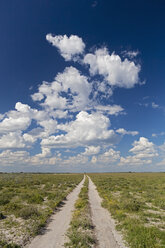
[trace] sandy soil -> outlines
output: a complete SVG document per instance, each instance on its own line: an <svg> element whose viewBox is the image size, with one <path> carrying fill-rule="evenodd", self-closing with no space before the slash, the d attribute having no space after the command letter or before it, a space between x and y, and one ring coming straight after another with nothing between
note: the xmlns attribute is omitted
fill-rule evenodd
<svg viewBox="0 0 165 248"><path fill-rule="evenodd" d="M102 199L100 197L97 190L96 191L96 187L89 177L89 200L91 209L92 221L95 228L95 235L97 238L97 243L98 243L97 247L102 248L126 248L126 246L123 241L121 236L115 229L115 222L110 215L110 213L105 209L101 206Z"/></svg>
<svg viewBox="0 0 165 248"><path fill-rule="evenodd" d="M84 178L79 185L68 195L64 205L60 210L60 211L56 213L52 216L51 220L46 229L43 235L39 235L33 239L30 245L29 245L25 247L32 248L60 248L64 247L64 242L65 244L66 240L65 234L69 226L72 216L72 212L74 209L74 204L78 197L78 195L84 182Z"/></svg>

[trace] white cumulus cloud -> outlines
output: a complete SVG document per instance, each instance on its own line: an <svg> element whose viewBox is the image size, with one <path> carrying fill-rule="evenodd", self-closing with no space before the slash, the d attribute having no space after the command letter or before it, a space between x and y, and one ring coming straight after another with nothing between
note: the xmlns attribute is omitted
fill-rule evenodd
<svg viewBox="0 0 165 248"><path fill-rule="evenodd" d="M66 134L63 134L55 136L51 136L47 139L43 139L41 143L43 146L62 147L67 147L71 146L73 147L78 146L82 146L87 144L91 144L99 142L107 141L110 143L115 143L118 139L118 137L113 130L109 130L110 122L109 118L101 114L97 113L89 114L85 111L81 111L76 117L76 121L72 121L65 125L59 125L58 128L66 132Z"/></svg>
<svg viewBox="0 0 165 248"><path fill-rule="evenodd" d="M102 164L102 165L106 164L110 164L114 163L120 159L120 152L118 151L113 150L115 149L110 148L110 149L97 157L97 162Z"/></svg>
<svg viewBox="0 0 165 248"><path fill-rule="evenodd" d="M72 66L65 68L63 72L59 72L51 82L44 81L38 86L38 90L31 95L32 99L38 107L34 109L27 104L19 102L15 103L15 109L0 115L0 155L1 163L7 165L19 164L30 165L51 165L64 166L69 169L70 164L74 166L78 164L87 166L91 163L100 166L104 164L117 164L120 159L120 164L133 163L137 164L144 163L149 164L157 154L154 144L143 137L133 143L133 148L128 151L133 155L125 157L120 157L120 152L112 149L120 140L124 135L128 134L133 136L139 133L136 131L128 131L122 128L112 130L109 114L117 116L126 113L124 109L119 105L115 104L110 105L113 101L110 99L113 93L115 87L131 88L140 83L139 79L140 65L136 64L133 60L137 53L133 52L127 53L127 58L123 59L114 53L110 53L106 48L96 49L94 53L88 53L84 55L85 45L82 39L76 35L56 35L48 34L46 37L47 41L57 48L66 61L72 60L79 62L79 66L89 67L85 74L78 69ZM152 103L152 108L158 108L158 104ZM34 147L32 154L26 150ZM42 151L35 154L33 153L39 149ZM71 155L71 151L75 152L76 156ZM66 152L66 148L70 148L70 152ZM80 148L84 150L79 153ZM59 153L58 148L62 148ZM37 150L34 145L36 142Z"/></svg>
<svg viewBox="0 0 165 248"><path fill-rule="evenodd" d="M120 128L116 130L116 132L122 135L127 135L125 134L130 135L134 136L139 134L139 132L137 131L128 131L123 128Z"/></svg>
<svg viewBox="0 0 165 248"><path fill-rule="evenodd" d="M84 59L84 63L89 65L90 67L90 71L91 75L96 75L98 74L104 77L104 81L105 80L112 86L122 87L127 88L131 88L135 86L135 84L139 83L139 79L140 65L135 65L135 63L134 62L127 59L122 60L119 55L114 54L116 53L109 54L107 48L100 48L102 49L97 49L94 54L90 53L85 55Z"/></svg>
<svg viewBox="0 0 165 248"><path fill-rule="evenodd" d="M100 151L100 146L89 146L85 148L85 153L84 151L83 155L91 156L90 155L98 154Z"/></svg>
<svg viewBox="0 0 165 248"><path fill-rule="evenodd" d="M83 53L85 46L85 45L81 38L76 35L72 35L69 37L66 35L59 35L53 36L52 34L48 34L47 33L46 38L51 44L59 49L60 53L64 58L67 62L68 61L74 58L75 55L78 55Z"/></svg>
<svg viewBox="0 0 165 248"><path fill-rule="evenodd" d="M13 132L15 133L10 132L6 134L5 134L0 137L0 149L6 149L21 148L25 148L26 144L25 145L25 141L22 137L20 132Z"/></svg>
<svg viewBox="0 0 165 248"><path fill-rule="evenodd" d="M137 141L134 141L133 146L133 148L132 148L128 151L134 154L132 156L122 157L121 157L119 165L137 165L150 164L152 163L152 159L158 156L158 153L155 147L155 145L146 138L144 137L139 137L141 138Z"/></svg>
<svg viewBox="0 0 165 248"><path fill-rule="evenodd" d="M26 130L31 123L31 118L30 118L27 116L23 116L19 115L18 119L17 116L17 112L15 116L16 117L12 116L7 117L0 122L0 133L5 133L17 131L22 130Z"/></svg>
<svg viewBox="0 0 165 248"><path fill-rule="evenodd" d="M6 150L1 153L0 154L1 165L4 166L8 165L25 164L28 157L29 157L29 153L25 151L16 151Z"/></svg>
<svg viewBox="0 0 165 248"><path fill-rule="evenodd" d="M62 110L71 109L69 110L78 111L84 109L89 103L89 96L91 92L91 86L86 76L82 75L77 69L71 66L66 68L65 69L63 73L59 73L56 77L54 82L50 83L43 82L43 84L39 87L38 92L40 96L40 98L36 97L36 93L32 96L33 100L35 100L39 101L39 99L44 99L44 102L41 103L42 106L52 108L50 109Z"/></svg>

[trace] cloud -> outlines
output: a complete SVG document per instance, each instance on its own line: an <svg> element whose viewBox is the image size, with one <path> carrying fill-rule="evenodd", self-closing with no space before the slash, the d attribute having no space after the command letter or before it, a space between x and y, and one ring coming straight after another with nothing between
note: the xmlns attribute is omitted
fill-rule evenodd
<svg viewBox="0 0 165 248"><path fill-rule="evenodd" d="M30 108L31 107L26 104L22 104L21 102L17 102L15 106L15 110L10 111L6 113L4 118L0 123L0 134L12 132L17 132L24 131L24 132L30 127L32 120L35 120L38 125L42 127L43 127L44 131L50 134L55 131L56 124L57 122L51 116L52 113L46 112L48 111L34 109Z"/></svg>
<svg viewBox="0 0 165 248"><path fill-rule="evenodd" d="M158 147L160 148L159 149L164 153L165 151L165 143L164 143Z"/></svg>
<svg viewBox="0 0 165 248"><path fill-rule="evenodd" d="M129 57L131 59L135 58L138 54L139 56L139 51L125 51L127 50L123 51L122 53L125 57Z"/></svg>
<svg viewBox="0 0 165 248"><path fill-rule="evenodd" d="M83 111L82 111L76 116L76 120L70 122L65 125L59 125L58 128L66 132L66 134L57 135L55 136L51 136L47 139L43 139L41 143L43 145L41 146L52 147L71 147L82 146L92 144L90 145L100 142L108 142L111 144L116 143L118 139L118 137L113 130L108 130L110 123L109 118L101 114L97 113L88 114L87 112Z"/></svg>
<svg viewBox="0 0 165 248"><path fill-rule="evenodd" d="M90 94L92 89L90 84L88 81L87 77L83 75L75 68L71 66L66 68L65 69L63 73L59 73L55 78L55 79L56 80L51 83L43 82L41 86L40 85L37 94L39 94L40 98L36 97L36 93L32 95L32 99L35 100L39 101L43 99L45 100L40 104L44 107L52 109L61 110L61 114L62 114L62 110L66 110L67 109L75 111L78 111L84 109L89 103L90 102L89 97Z"/></svg>
<svg viewBox="0 0 165 248"><path fill-rule="evenodd" d="M38 121L37 123L40 127L33 128L33 129L28 132L23 134L23 137L26 142L33 143L37 141L37 139L40 139L45 138L54 133L58 130L56 130L57 128L57 121L53 119L50 118L50 119Z"/></svg>
<svg viewBox="0 0 165 248"><path fill-rule="evenodd" d="M14 151L14 152L10 150L6 150L1 153L0 154L1 166L12 165L20 164L23 165L27 162L25 162L29 156L29 153L25 151Z"/></svg>
<svg viewBox="0 0 165 248"><path fill-rule="evenodd" d="M29 108L31 107L26 104L22 104L21 102L17 102L15 106L15 110L10 111L6 113L0 123L0 148L5 148L3 149L10 148L22 148L29 147L29 144L32 143L36 142L37 139L47 137L56 131L57 121L51 117L51 114L45 111ZM37 127L27 132L27 129L31 127L30 126L33 119L36 123Z"/></svg>
<svg viewBox="0 0 165 248"><path fill-rule="evenodd" d="M157 137L159 135L154 133L153 132L152 137Z"/></svg>
<svg viewBox="0 0 165 248"><path fill-rule="evenodd" d="M89 146L85 148L85 153L84 151L83 155L91 156L90 155L98 154L100 151L100 146Z"/></svg>
<svg viewBox="0 0 165 248"><path fill-rule="evenodd" d="M125 166L123 165L130 166L138 166L146 164L151 164L152 162L152 160L151 159L147 159L143 160L135 156L126 156L128 157L123 158L125 157L121 157L120 160L119 164L117 165L121 166Z"/></svg>
<svg viewBox="0 0 165 248"><path fill-rule="evenodd" d="M0 119L1 121L4 117L4 115L2 114L0 114Z"/></svg>
<svg viewBox="0 0 165 248"><path fill-rule="evenodd" d="M42 93L38 92L36 93L35 93L31 96L34 102L35 101L41 101L44 97L44 95ZM46 85L46 84L45 83L45 85Z"/></svg>
<svg viewBox="0 0 165 248"><path fill-rule="evenodd" d="M149 106L149 103L138 103L138 105L144 107L142 106L147 107Z"/></svg>
<svg viewBox="0 0 165 248"><path fill-rule="evenodd" d="M90 71L91 75L98 75L96 74L103 76L104 80L105 80L112 86L128 88L131 88L135 86L135 84L141 83L139 81L139 73L141 68L140 65L135 65L135 63L134 62L127 59L121 60L120 56L115 54L116 53L109 54L107 48L100 48L102 49L97 49L94 54L90 53L86 54L84 58L84 63L89 65L90 67Z"/></svg>
<svg viewBox="0 0 165 248"><path fill-rule="evenodd" d="M46 37L47 41L48 41L54 46L58 48L60 53L64 58L67 61L71 60L76 57L75 56L83 53L85 48L85 45L81 38L76 35L72 35L69 37L66 35L60 35L54 36L51 34L47 34Z"/></svg>
<svg viewBox="0 0 165 248"><path fill-rule="evenodd" d="M46 157L50 157L51 155L51 150L50 149L46 147L42 147L42 152L41 153L36 155L36 157L45 158Z"/></svg>
<svg viewBox="0 0 165 248"><path fill-rule="evenodd" d="M115 149L110 148L110 149L97 157L97 162L103 164L101 165L108 164L109 164L109 165L116 162L120 159L120 152L118 151L113 150Z"/></svg>
<svg viewBox="0 0 165 248"><path fill-rule="evenodd" d="M68 110L65 111L61 110L57 110L53 112L51 112L51 116L54 118L62 119L63 117L65 119L69 117L69 115Z"/></svg>
<svg viewBox="0 0 165 248"><path fill-rule="evenodd" d="M25 145L25 141L22 137L20 132L16 132L14 133L10 132L10 133L2 135L0 138L0 149L6 149L21 148L25 148L26 144Z"/></svg>
<svg viewBox="0 0 165 248"><path fill-rule="evenodd" d="M139 134L139 132L137 131L128 131L123 128L120 128L116 130L116 132L122 135L127 135L125 134L130 135L134 136Z"/></svg>
<svg viewBox="0 0 165 248"><path fill-rule="evenodd" d="M157 147L159 151L159 155L160 161L155 164L158 166L163 166L163 170L164 170L165 162L165 142L161 145L160 145Z"/></svg>
<svg viewBox="0 0 165 248"><path fill-rule="evenodd" d="M26 164L35 165L39 166L42 165L44 166L49 165L55 165L59 167L60 167L60 166L63 162L62 158L61 160L61 156L60 152L59 154L52 154L50 150L49 149L49 148L42 147L42 152L33 156L29 156L25 161Z"/></svg>
<svg viewBox="0 0 165 248"><path fill-rule="evenodd" d="M45 120L45 118L48 118L48 113L47 113L44 111L40 111L36 109L32 109L29 105L21 103L22 102L17 102L15 105L15 109L17 110L12 110L6 113L0 123L0 133L6 133L11 132L24 131L30 126L32 119L33 119L39 122Z"/></svg>
<svg viewBox="0 0 165 248"><path fill-rule="evenodd" d="M48 135L49 135L55 132L57 127L57 121L53 119L48 119L50 120L43 120L38 122L40 126L41 126L45 129L44 130L47 134Z"/></svg>
<svg viewBox="0 0 165 248"><path fill-rule="evenodd" d="M29 113L31 110L30 106L29 106L26 104L22 104L21 102L17 102L15 106L15 109L19 112L25 113Z"/></svg>
<svg viewBox="0 0 165 248"><path fill-rule="evenodd" d="M132 156L128 156L124 158L125 157L121 157L119 165L137 165L150 164L152 163L152 159L158 156L158 154L156 150L155 145L146 138L144 137L140 137L138 141L134 141L133 146L133 148L132 148L128 151L134 154Z"/></svg>
<svg viewBox="0 0 165 248"><path fill-rule="evenodd" d="M122 114L124 109L119 105L105 105L107 106L100 105L96 105L95 108L96 111L106 114L111 115L116 115L116 116L120 114Z"/></svg>
<svg viewBox="0 0 165 248"><path fill-rule="evenodd" d="M152 104L152 108L157 109L155 108L159 108L159 105L154 102L152 102L151 106Z"/></svg>
<svg viewBox="0 0 165 248"><path fill-rule="evenodd" d="M89 102L89 96L91 92L91 86L86 76L80 74L80 72L75 68L73 67L69 67L65 69L64 73L61 73L57 75L56 80L60 83L61 83L63 87L63 91L68 93L69 89L71 93L73 100L70 100L70 99L67 101L68 105L73 105L73 108L80 109L84 108Z"/></svg>
<svg viewBox="0 0 165 248"><path fill-rule="evenodd" d="M71 156L66 159L62 161L63 166L69 166L70 168L74 166L74 170L75 172L75 168L78 166L82 166L83 164L83 166L87 164L88 162L88 157L86 156L81 155L83 154L79 154L76 156Z"/></svg>
<svg viewBox="0 0 165 248"><path fill-rule="evenodd" d="M92 164L96 164L97 162L97 157L96 156L92 156L91 161Z"/></svg>
<svg viewBox="0 0 165 248"><path fill-rule="evenodd" d="M8 113L6 118L3 119L0 123L0 133L5 133L12 132L16 131L25 130L28 128L31 123L31 118L27 115L23 115L16 111L12 111Z"/></svg>
<svg viewBox="0 0 165 248"><path fill-rule="evenodd" d="M150 107L154 109L162 109L164 112L165 108L164 107L159 105L154 102L144 102L146 103L142 102L144 103L138 103L138 105L144 107L142 106L146 107ZM147 97L146 99L148 99Z"/></svg>
<svg viewBox="0 0 165 248"><path fill-rule="evenodd" d="M26 104L19 102L15 103L15 109L0 115L0 148L2 151L0 155L1 162L6 165L13 165L18 163L20 165L55 165L60 168L67 168L80 164L84 167L92 164L98 166L113 164L117 164L120 159L120 164L133 161L137 163L149 163L157 154L154 146L146 139L142 137L133 143L133 147L130 151L133 155L124 158L120 156L120 152L112 149L120 140L126 134L134 136L139 133L136 131L128 131L123 128L116 129L116 131L112 129L109 115L117 116L126 113L122 106L115 104L110 105L114 88L118 87L131 88L140 83L139 78L140 66L131 60L136 54L126 54L131 59L123 59L114 53L110 54L106 48L96 49L95 53L87 53L85 56L85 45L82 39L76 35L66 36L55 36L49 34L45 37L51 44L57 48L66 61L75 61L79 62L79 66L85 67L90 66L85 75L82 67L82 72L73 66L66 67L63 72L59 72L51 82L44 81L38 86L38 90L31 95L32 99L38 107L33 108ZM69 155L73 149L76 156ZM66 148L70 148L70 153L66 152ZM57 149L60 148L60 153Z"/></svg>
<svg viewBox="0 0 165 248"><path fill-rule="evenodd" d="M153 157L157 154L155 150L154 144L153 143L148 141L148 139L144 137L140 137L139 141L134 141L133 146L134 147L130 149L130 153L131 152L137 155L137 156L142 158L143 157Z"/></svg>
<svg viewBox="0 0 165 248"><path fill-rule="evenodd" d="M153 132L152 137L164 136L165 134L165 132L160 132L162 133L156 133L158 134L154 133Z"/></svg>
<svg viewBox="0 0 165 248"><path fill-rule="evenodd" d="M165 163L165 159L163 159L163 160L157 163L156 165L159 166L163 166L163 170L164 169Z"/></svg>

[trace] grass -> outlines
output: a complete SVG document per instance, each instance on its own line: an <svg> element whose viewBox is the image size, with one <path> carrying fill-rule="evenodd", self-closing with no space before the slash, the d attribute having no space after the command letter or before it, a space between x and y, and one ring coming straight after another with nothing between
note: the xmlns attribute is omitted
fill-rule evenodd
<svg viewBox="0 0 165 248"><path fill-rule="evenodd" d="M90 248L94 246L95 241L93 233L93 228L90 216L90 209L88 199L88 179L86 176L85 182L77 200L75 204L75 208L70 226L70 227L67 233L69 240L65 245L65 247L70 248Z"/></svg>
<svg viewBox="0 0 165 248"><path fill-rule="evenodd" d="M161 248L165 247L165 178L165 173L109 173L107 174L91 174L90 176L96 185L100 195L103 199L103 206L109 210L117 222L117 229L123 233L125 239L131 248Z"/></svg>
<svg viewBox="0 0 165 248"><path fill-rule="evenodd" d="M16 174L0 174L0 247L21 247L28 241L30 237L37 235L40 231L46 224L49 217L66 197L73 189L82 179L82 174L23 174L25 173Z"/></svg>

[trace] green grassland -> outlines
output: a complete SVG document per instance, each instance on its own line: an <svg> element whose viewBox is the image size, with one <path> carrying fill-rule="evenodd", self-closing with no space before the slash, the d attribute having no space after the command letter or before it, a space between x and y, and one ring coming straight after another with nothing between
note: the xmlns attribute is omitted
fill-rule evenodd
<svg viewBox="0 0 165 248"><path fill-rule="evenodd" d="M84 175L78 174L23 174L0 174L0 247L21 247L33 236L37 235L45 225L49 217L61 203L66 197L73 189L82 179Z"/></svg>
<svg viewBox="0 0 165 248"><path fill-rule="evenodd" d="M165 173L108 173L104 174L88 174L96 185L100 195L103 199L103 206L108 209L117 222L117 229L121 231L130 248L161 248L165 247ZM82 180L83 174L23 174L0 174L0 247L9 248L23 247L30 238L38 234L46 224L50 216L66 197L71 190ZM88 180L87 178L76 203L70 228L68 232L69 241L66 247L92 247L94 241L92 229L92 224L90 216L90 211L88 199Z"/></svg>
<svg viewBox="0 0 165 248"><path fill-rule="evenodd" d="M103 199L103 206L109 210L112 215L116 220L117 224L117 229L121 231L125 239L131 248L161 248L165 247L165 173L108 173L106 174L91 174L89 175L93 181L96 185L100 195Z"/></svg>

